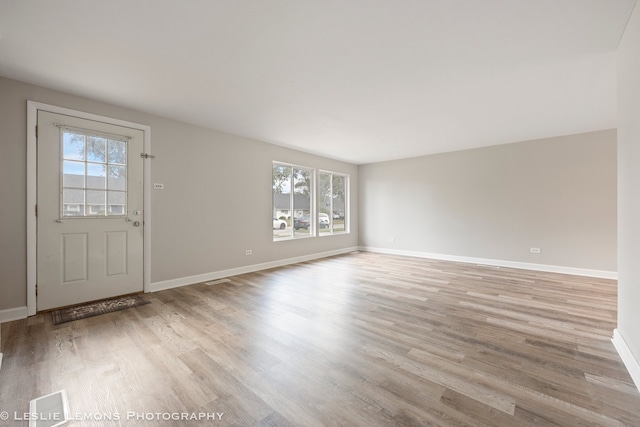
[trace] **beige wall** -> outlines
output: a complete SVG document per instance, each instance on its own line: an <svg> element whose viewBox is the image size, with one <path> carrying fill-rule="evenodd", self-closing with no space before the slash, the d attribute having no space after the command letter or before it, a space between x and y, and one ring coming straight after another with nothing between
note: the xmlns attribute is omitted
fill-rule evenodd
<svg viewBox="0 0 640 427"><path fill-rule="evenodd" d="M151 278L152 283L342 249L357 246L357 191L357 166L289 149L111 105L11 80L0 78L0 311L26 306L26 101L31 100L151 126L152 151L156 158L152 162L152 182L164 183L165 191L152 191ZM351 175L352 234L291 241L273 242L271 224L271 168L273 159ZM253 255L245 256L245 249L252 249Z"/></svg>
<svg viewBox="0 0 640 427"><path fill-rule="evenodd" d="M360 245L394 251L406 251L614 272L616 268L616 136L615 129L597 132L496 146L360 166ZM530 247L541 248L541 254L530 254Z"/></svg>
<svg viewBox="0 0 640 427"><path fill-rule="evenodd" d="M619 273L618 296L618 330L634 356L636 368L640 370L640 79L640 6L636 6L618 50L618 146L619 158L618 185L619 197L618 220L619 258L618 269ZM640 387L639 376L636 383Z"/></svg>

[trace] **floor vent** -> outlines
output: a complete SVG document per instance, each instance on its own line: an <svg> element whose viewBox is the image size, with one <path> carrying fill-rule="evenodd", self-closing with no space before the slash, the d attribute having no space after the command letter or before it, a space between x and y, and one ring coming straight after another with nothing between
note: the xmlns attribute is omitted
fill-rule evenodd
<svg viewBox="0 0 640 427"><path fill-rule="evenodd" d="M222 278L224 279L220 279L208 282L205 282L205 284L210 286L212 285L216 285L218 284L230 282L230 279L226 278Z"/></svg>
<svg viewBox="0 0 640 427"><path fill-rule="evenodd" d="M69 421L69 408L66 390L62 390L34 399L30 401L30 411L29 427L55 427L63 425Z"/></svg>

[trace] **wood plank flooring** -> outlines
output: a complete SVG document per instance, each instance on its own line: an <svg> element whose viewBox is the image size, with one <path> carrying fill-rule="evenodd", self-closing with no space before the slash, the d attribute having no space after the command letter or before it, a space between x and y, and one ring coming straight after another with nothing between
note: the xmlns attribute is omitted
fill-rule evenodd
<svg viewBox="0 0 640 427"><path fill-rule="evenodd" d="M640 426L640 395L610 341L616 322L616 281L359 252L230 278L229 282L212 285L200 284L144 295L152 304L55 326L49 313L2 325L3 366L0 375L0 409L11 416L6 425L28 425L13 415L28 413L28 400L66 388L75 425L172 426L214 425L225 426L579 426ZM164 419L207 415L208 420Z"/></svg>

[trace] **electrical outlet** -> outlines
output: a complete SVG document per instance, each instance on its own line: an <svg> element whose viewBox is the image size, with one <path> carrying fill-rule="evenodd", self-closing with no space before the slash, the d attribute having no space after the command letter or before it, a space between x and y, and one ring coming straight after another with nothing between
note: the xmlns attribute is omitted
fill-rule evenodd
<svg viewBox="0 0 640 427"><path fill-rule="evenodd" d="M396 240L396 238L394 237L388 237L388 241L391 242L395 242Z"/></svg>
<svg viewBox="0 0 640 427"><path fill-rule="evenodd" d="M541 253L541 249L539 248L530 248L530 253L536 254L540 254Z"/></svg>
<svg viewBox="0 0 640 427"><path fill-rule="evenodd" d="M163 190L164 188L164 184L162 183L154 183L154 189L159 190Z"/></svg>
<svg viewBox="0 0 640 427"><path fill-rule="evenodd" d="M252 250L249 249L245 251L245 255L250 256L248 255L252 255Z"/></svg>

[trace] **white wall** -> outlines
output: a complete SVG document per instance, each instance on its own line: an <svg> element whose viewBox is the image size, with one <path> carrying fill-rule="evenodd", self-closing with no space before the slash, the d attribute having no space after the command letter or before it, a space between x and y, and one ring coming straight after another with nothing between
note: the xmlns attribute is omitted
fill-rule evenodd
<svg viewBox="0 0 640 427"><path fill-rule="evenodd" d="M401 251L584 269L607 273L616 271L616 130L597 132L503 145L360 166L360 245L391 251ZM541 248L541 254L530 254L530 247Z"/></svg>
<svg viewBox="0 0 640 427"><path fill-rule="evenodd" d="M618 339L616 345L619 349L626 348L628 356L625 362L640 389L640 6L636 5L618 49L618 189L619 193L618 222L619 258L618 269L619 273L618 292Z"/></svg>
<svg viewBox="0 0 640 427"><path fill-rule="evenodd" d="M156 158L151 161L152 182L164 183L165 191L152 191L151 284L171 282L182 278L255 265L356 247L358 223L357 192L357 167L349 164L140 112L0 77L0 315L26 306L26 101L31 100L151 126L152 151ZM350 174L352 234L276 242L272 242L271 169L273 160ZM252 249L253 255L245 256L245 249Z"/></svg>

